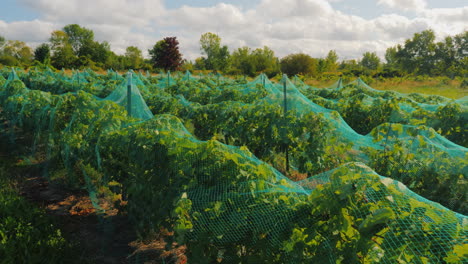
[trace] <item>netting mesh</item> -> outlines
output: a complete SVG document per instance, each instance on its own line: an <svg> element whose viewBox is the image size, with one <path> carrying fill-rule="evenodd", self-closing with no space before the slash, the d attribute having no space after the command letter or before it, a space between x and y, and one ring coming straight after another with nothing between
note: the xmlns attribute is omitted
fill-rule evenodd
<svg viewBox="0 0 468 264"><path fill-rule="evenodd" d="M0 79L1 116L13 144L29 144L33 155L45 155L44 176L78 188L86 188L94 205L102 217L118 208L129 217L134 229L143 237L163 227L175 233L169 238L187 246L188 263L462 263L468 259L467 151L466 146L467 104L465 99L451 100L438 96L376 91L359 79L347 85L339 81L330 89L311 88L296 78L291 82L285 77L276 84L262 74L252 81L226 78L218 74L194 77L188 71L184 74L161 73L155 77L131 72L124 76L112 71L101 76L91 71L73 72L71 76L46 70L18 70L1 70ZM16 141L15 136L18 130L31 132L30 142Z"/></svg>

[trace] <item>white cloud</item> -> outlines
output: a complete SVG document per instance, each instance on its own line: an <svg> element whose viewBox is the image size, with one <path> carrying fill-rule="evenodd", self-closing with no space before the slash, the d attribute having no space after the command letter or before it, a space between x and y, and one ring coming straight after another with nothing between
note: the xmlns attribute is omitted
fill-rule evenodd
<svg viewBox="0 0 468 264"><path fill-rule="evenodd" d="M24 4L40 12L43 16L45 20L59 22L63 24L75 23L82 24L111 24L123 26L144 26L164 12L164 6L162 0L69 0L65 1L61 0L18 0Z"/></svg>
<svg viewBox="0 0 468 264"><path fill-rule="evenodd" d="M388 15L383 15L373 20L372 21L376 27L385 38L385 39L402 40L405 38L411 37L414 33L420 32L426 29L430 28L429 21L426 19L421 18L409 19L403 16L394 14Z"/></svg>
<svg viewBox="0 0 468 264"><path fill-rule="evenodd" d="M31 46L34 47L41 43L48 41L50 34L56 26L54 23L39 20L27 21L20 21L8 23L4 21L0 20L0 29L1 35L7 39L14 40L20 40L25 42Z"/></svg>
<svg viewBox="0 0 468 264"><path fill-rule="evenodd" d="M222 3L215 6L206 8L199 8L187 6L183 6L179 9L168 11L165 17L161 22L169 26L177 26L184 30L195 31L199 32L228 30L237 30L245 26L247 21L245 16L238 7L231 5Z"/></svg>
<svg viewBox="0 0 468 264"><path fill-rule="evenodd" d="M468 6L460 8L441 8L424 10L423 13L424 16L431 19L434 23L441 24L458 24L462 26L461 29L468 29Z"/></svg>
<svg viewBox="0 0 468 264"><path fill-rule="evenodd" d="M261 16L273 18L281 18L298 16L301 17L307 17L320 16L332 13L333 11L332 7L327 1L319 0L285 0L281 1L275 0L264 0L256 7L256 13Z"/></svg>
<svg viewBox="0 0 468 264"><path fill-rule="evenodd" d="M408 11L420 11L425 9L427 5L427 4L426 0L379 0L377 4L381 5L395 9L399 10Z"/></svg>
<svg viewBox="0 0 468 264"><path fill-rule="evenodd" d="M200 35L206 32L213 32L220 35L223 43L229 46L231 50L244 46L255 48L270 46L279 57L296 52L304 52L316 57L324 57L330 49L336 50L341 59L359 58L365 51L376 51L382 57L387 47L400 43L417 32L431 28L440 36L457 34L467 29L468 7L459 8L425 9L427 3L423 0L379 0L378 4L394 8L396 13L382 15L372 19L367 19L336 10L329 4L340 0L263 0L253 9L245 9L235 4L222 3L208 7L195 7L186 5L176 9L166 9L162 0L25 0L19 0L41 14L41 18L31 21L20 21L8 23L0 20L0 31L7 39L18 39L33 44L46 41L52 31L71 23L77 23L94 31L96 39L100 41L107 40L115 52L122 54L129 45L138 46L147 56L147 50L153 46L156 41L167 36L177 36L184 58L194 59L200 55L199 41ZM415 11L416 17L410 18L397 10Z"/></svg>

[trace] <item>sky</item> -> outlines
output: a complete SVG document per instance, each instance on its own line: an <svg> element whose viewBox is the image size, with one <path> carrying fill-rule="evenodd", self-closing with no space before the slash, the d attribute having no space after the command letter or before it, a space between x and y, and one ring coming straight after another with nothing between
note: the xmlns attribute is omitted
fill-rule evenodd
<svg viewBox="0 0 468 264"><path fill-rule="evenodd" d="M127 46L138 46L147 57L148 51L158 40L168 37L176 36L180 43L180 49L185 59L193 60L201 55L199 40L201 35L206 32L213 32L221 37L223 45L228 45L231 51L243 46L248 46L254 49L269 46L279 58L292 53L302 52L315 57L325 57L329 50L335 50L341 60L348 59L359 59L365 51L375 52L382 58L387 48L403 42L415 33L428 29L434 30L439 41L446 36L458 34L468 30L468 0L240 0L236 1L200 0L33 0L2 0L0 12L0 35L7 39L24 41L33 48L42 43L47 42L52 31L61 29L68 24L78 24L94 31L96 40L109 42L112 50L118 54L123 54Z"/></svg>

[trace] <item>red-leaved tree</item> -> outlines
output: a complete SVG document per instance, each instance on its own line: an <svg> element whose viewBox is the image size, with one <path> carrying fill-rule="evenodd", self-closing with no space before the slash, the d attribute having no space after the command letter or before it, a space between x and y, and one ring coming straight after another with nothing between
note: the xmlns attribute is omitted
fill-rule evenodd
<svg viewBox="0 0 468 264"><path fill-rule="evenodd" d="M182 56L180 52L178 47L179 43L176 37L167 37L157 42L152 49L149 50L149 54L151 55L151 60L155 68L161 68L165 70L178 70L182 63Z"/></svg>

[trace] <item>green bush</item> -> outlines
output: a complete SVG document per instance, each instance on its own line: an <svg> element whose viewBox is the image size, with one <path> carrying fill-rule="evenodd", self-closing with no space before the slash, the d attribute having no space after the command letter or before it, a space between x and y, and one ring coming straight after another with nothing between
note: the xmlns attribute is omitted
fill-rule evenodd
<svg viewBox="0 0 468 264"><path fill-rule="evenodd" d="M70 248L66 241L63 237L60 230L54 227L50 218L41 210L35 207L18 194L6 177L6 170L0 167L0 263L66 263L70 252Z"/></svg>
<svg viewBox="0 0 468 264"><path fill-rule="evenodd" d="M466 88L464 89L468 88L468 79L465 79L465 78L461 81L460 88Z"/></svg>

